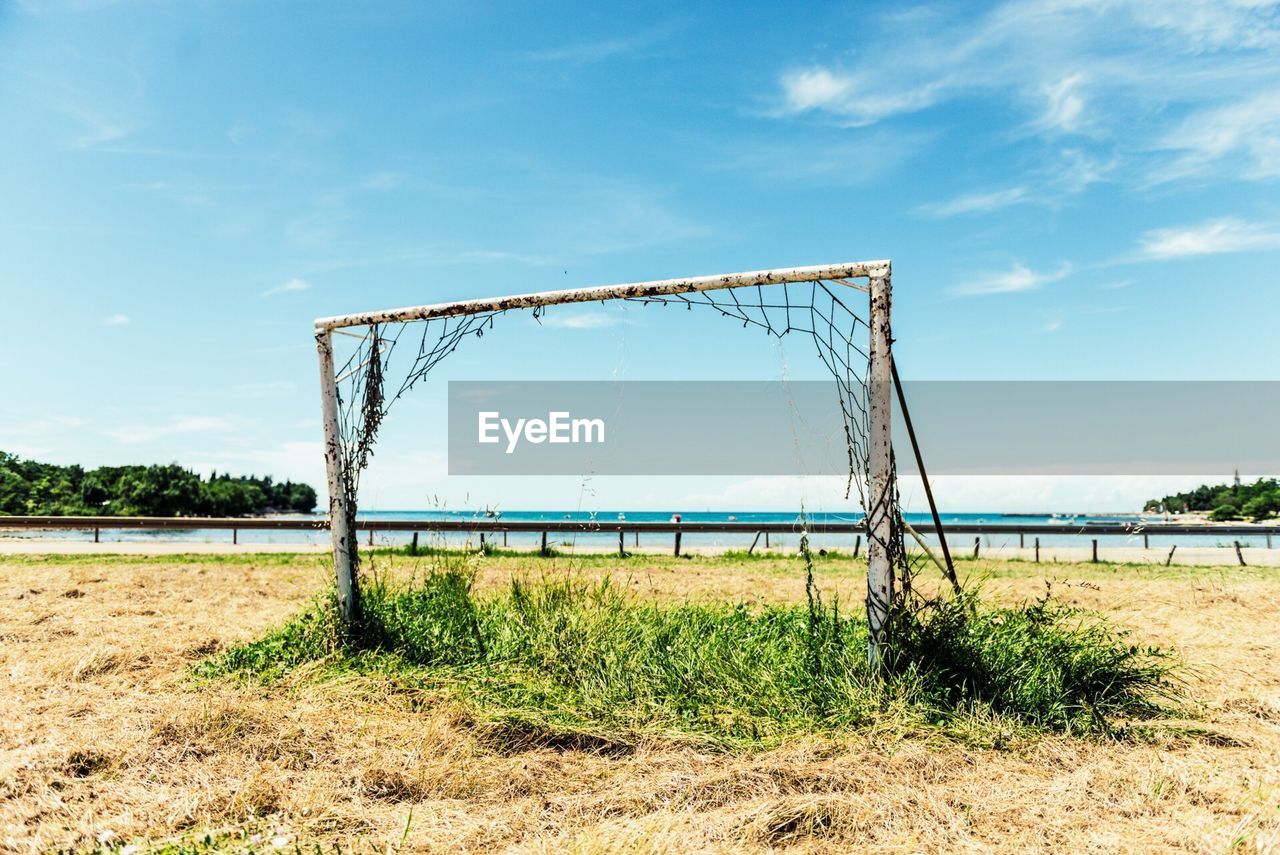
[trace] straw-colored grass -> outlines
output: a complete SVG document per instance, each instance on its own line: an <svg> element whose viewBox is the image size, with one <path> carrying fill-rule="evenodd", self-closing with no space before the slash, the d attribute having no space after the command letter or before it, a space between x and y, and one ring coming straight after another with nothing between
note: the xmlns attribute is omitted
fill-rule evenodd
<svg viewBox="0 0 1280 855"><path fill-rule="evenodd" d="M365 673L318 679L304 667L271 684L192 677L192 666L286 622L327 586L327 569L320 557L253 557L0 559L0 648L6 680L0 692L0 849L26 851L132 844L235 849L339 843L343 848L472 851L850 851L1278 851L1280 847L1280 575L1276 570L966 562L965 571L987 575L986 594L1010 602L1039 597L1049 578L1060 596L1135 629L1135 640L1174 648L1189 666L1190 695L1202 705L1193 719L1155 724L1144 740L1013 735L1001 750L975 749L956 739L870 726L851 733L789 738L773 749L724 750L662 737L626 745L524 743L437 691L407 692L389 676ZM794 559L572 559L575 574L623 580L639 601L804 603L803 575ZM499 591L514 574L567 569L571 560L489 556L478 565L477 588ZM823 590L858 603L862 569L845 560L820 567ZM414 560L382 555L378 567L393 575L413 573Z"/></svg>

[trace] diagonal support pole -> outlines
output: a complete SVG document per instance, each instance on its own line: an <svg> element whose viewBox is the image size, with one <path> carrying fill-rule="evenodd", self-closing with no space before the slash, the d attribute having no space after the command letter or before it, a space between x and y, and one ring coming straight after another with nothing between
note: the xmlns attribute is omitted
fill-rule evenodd
<svg viewBox="0 0 1280 855"><path fill-rule="evenodd" d="M956 594L961 593L961 589L935 500L931 488L907 405L903 388L898 373L895 362L891 362L891 372L903 418L913 450L931 512L935 530L938 535L945 564L945 572Z"/></svg>

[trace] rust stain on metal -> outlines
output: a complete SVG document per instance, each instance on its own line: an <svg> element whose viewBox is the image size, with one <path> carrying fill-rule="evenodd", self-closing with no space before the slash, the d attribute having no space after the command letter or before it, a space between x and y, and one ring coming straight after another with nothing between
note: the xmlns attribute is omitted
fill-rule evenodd
<svg viewBox="0 0 1280 855"><path fill-rule="evenodd" d="M805 267L775 269L601 286L461 301L362 313L317 319L315 325L318 333L349 327L429 319L487 312L496 312L568 303L667 295L750 286L841 279L887 277L890 269L890 261L878 260Z"/></svg>

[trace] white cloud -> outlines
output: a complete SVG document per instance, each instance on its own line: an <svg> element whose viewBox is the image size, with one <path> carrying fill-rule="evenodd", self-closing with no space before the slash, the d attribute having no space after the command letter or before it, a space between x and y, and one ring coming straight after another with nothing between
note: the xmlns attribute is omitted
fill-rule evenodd
<svg viewBox="0 0 1280 855"><path fill-rule="evenodd" d="M1076 131L1079 126L1085 102L1079 92L1080 84L1083 79L1083 74L1077 73L1068 76L1055 83L1044 85L1043 92L1048 104L1041 120L1042 126L1068 132Z"/></svg>
<svg viewBox="0 0 1280 855"><path fill-rule="evenodd" d="M818 108L837 109L848 97L855 84L852 78L837 75L825 68L795 71L785 74L782 79L787 108L797 112Z"/></svg>
<svg viewBox="0 0 1280 855"><path fill-rule="evenodd" d="M864 47L848 61L781 69L774 116L822 114L841 126L865 126L946 103L967 105L979 100L1024 117L999 131L1034 132L1051 143L1063 133L1085 134L1080 143L1099 164L1121 159L1136 180L1151 172L1162 177L1173 159L1172 178L1216 167L1230 176L1250 180L1280 175L1280 98L1275 85L1275 68L1280 66L1280 2L1276 0L1163 0L1007 0L975 16L942 5L889 12L858 36Z"/></svg>
<svg viewBox="0 0 1280 855"><path fill-rule="evenodd" d="M228 141L234 145L239 146L249 138L253 131L253 126L244 121L236 121L225 132Z"/></svg>
<svg viewBox="0 0 1280 855"><path fill-rule="evenodd" d="M1162 260L1216 254L1263 250L1280 249L1280 227L1274 224L1251 223L1232 218L1224 218L1189 227L1157 229L1144 232L1136 257L1143 259Z"/></svg>
<svg viewBox="0 0 1280 855"><path fill-rule="evenodd" d="M826 68L814 68L784 73L781 80L784 96L784 113L800 113L813 110L821 110L840 115L848 125L857 126L873 124L891 115L913 112L929 107L940 99L945 89L944 82L929 82L913 88L905 88L894 91L880 88L874 80L863 74L838 74Z"/></svg>
<svg viewBox="0 0 1280 855"><path fill-rule="evenodd" d="M310 283L300 278L295 277L290 279L263 292L261 296L268 297L283 293L295 293L308 290L312 287Z"/></svg>
<svg viewBox="0 0 1280 855"><path fill-rule="evenodd" d="M992 211L1022 202L1027 201L1027 188L1019 186L991 192L965 195L947 201L926 204L918 207L916 212L935 217L946 217L962 214Z"/></svg>
<svg viewBox="0 0 1280 855"><path fill-rule="evenodd" d="M917 155L932 141L934 135L910 132L889 133L870 129L850 138L844 135L827 139L817 135L764 142L733 138L714 150L709 168L739 170L762 180L792 184L800 183L828 187L835 185L854 186L884 180Z"/></svg>
<svg viewBox="0 0 1280 855"><path fill-rule="evenodd" d="M1276 13L1277 4L1272 0L1190 0L1154 3L1143 0L1130 0L1126 4L1145 25L1174 32L1187 39L1194 49L1204 51L1226 47L1265 48L1280 45L1280 30L1277 26Z"/></svg>
<svg viewBox="0 0 1280 855"><path fill-rule="evenodd" d="M193 451L182 455L180 459L197 471L206 475L211 471L238 473L258 473L269 474L277 480L300 480L316 488L320 496L319 510L325 510L326 496L323 445L319 440L295 440L251 447L234 447L211 451Z"/></svg>
<svg viewBox="0 0 1280 855"><path fill-rule="evenodd" d="M1005 512L1136 512L1150 498L1192 488L1203 482L1203 478L1175 476L1095 476L1038 474L1010 476L976 475L940 475L929 479L936 499L942 508ZM900 480L903 503L908 510L926 510L927 506L919 475L902 475Z"/></svg>
<svg viewBox="0 0 1280 855"><path fill-rule="evenodd" d="M404 182L404 175L398 172L388 171L385 170L374 173L365 180L362 185L364 189L382 191L395 189L401 186Z"/></svg>
<svg viewBox="0 0 1280 855"><path fill-rule="evenodd" d="M558 315L552 312L539 318L539 323L543 326L554 328L584 330L606 328L628 323L628 319L619 315L602 312L579 313Z"/></svg>
<svg viewBox="0 0 1280 855"><path fill-rule="evenodd" d="M1280 177L1280 91L1268 91L1237 102L1196 111L1159 141L1157 147L1179 153L1172 162L1160 166L1152 175L1156 183L1210 173L1216 166L1227 160L1238 162L1244 178L1259 179Z"/></svg>
<svg viewBox="0 0 1280 855"><path fill-rule="evenodd" d="M678 26L671 23L664 23L631 36L612 38L526 51L525 58L541 62L575 65L587 65L614 57L632 53L652 46L668 37Z"/></svg>
<svg viewBox="0 0 1280 855"><path fill-rule="evenodd" d="M674 507L739 509L797 507L804 503L812 507L844 495L847 476L801 476L779 475L775 476L758 476L716 485L711 489L700 490L675 497L670 503ZM857 489L855 485L850 506L850 514L860 514L857 504Z"/></svg>
<svg viewBox="0 0 1280 855"><path fill-rule="evenodd" d="M103 323L107 326L121 326L128 325L131 321L130 317L122 313L115 313L104 319Z"/></svg>
<svg viewBox="0 0 1280 855"><path fill-rule="evenodd" d="M1008 271L983 277L952 287L949 292L958 296L972 296L1013 293L1035 290L1046 284L1062 280L1071 273L1071 268L1069 264L1064 263L1052 271L1037 272L1021 264L1016 264Z"/></svg>
<svg viewBox="0 0 1280 855"><path fill-rule="evenodd" d="M626 53L634 49L638 44L635 40L619 39L612 39L601 41L568 45L560 47L529 51L524 55L530 59L548 62L563 62L573 64L590 64L614 56Z"/></svg>
<svg viewBox="0 0 1280 855"><path fill-rule="evenodd" d="M14 410L6 411L0 410L0 450L28 458L37 458L54 451L53 447L43 444L51 441L66 446L65 437L77 438L82 434L86 420L77 416L60 416L56 415L33 418L29 414ZM42 444L34 444L31 440L37 440Z"/></svg>
<svg viewBox="0 0 1280 855"><path fill-rule="evenodd" d="M220 416L198 416L183 415L171 417L167 422L157 424L140 424L124 425L104 431L107 436L120 442L129 444L144 443L179 434L228 432L234 429L234 420Z"/></svg>

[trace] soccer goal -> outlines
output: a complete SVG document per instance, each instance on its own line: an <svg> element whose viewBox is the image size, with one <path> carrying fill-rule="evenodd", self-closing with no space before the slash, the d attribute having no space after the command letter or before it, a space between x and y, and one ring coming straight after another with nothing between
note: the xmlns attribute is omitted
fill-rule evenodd
<svg viewBox="0 0 1280 855"><path fill-rule="evenodd" d="M340 612L350 626L360 619L359 557L355 528L360 476L368 465L379 427L394 402L427 378L434 368L466 342L483 337L507 313L531 312L536 319L564 304L604 301L623 301L708 311L778 338L808 339L835 383L848 459L848 499L855 487L865 519L868 564L867 615L871 638L869 654L874 665L880 658L891 611L909 583L910 571L905 549L891 438L892 386L891 263L882 260L671 279L451 302L323 318L314 322L320 369L330 525ZM335 340L339 335L352 352L342 361L335 358Z"/></svg>

